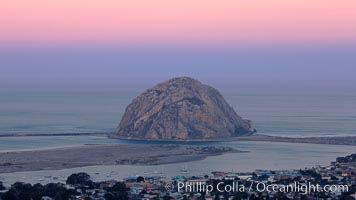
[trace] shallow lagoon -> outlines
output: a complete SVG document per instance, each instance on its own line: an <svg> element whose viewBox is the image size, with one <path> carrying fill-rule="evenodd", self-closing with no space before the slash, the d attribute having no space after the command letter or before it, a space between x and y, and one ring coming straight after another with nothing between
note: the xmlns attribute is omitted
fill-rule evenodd
<svg viewBox="0 0 356 200"><path fill-rule="evenodd" d="M246 153L231 153L218 156L213 156L202 160L184 163L170 164L151 166L132 166L126 165L104 166L95 166L58 170L47 170L28 172L21 172L4 174L0 174L0 181L3 181L7 185L17 181L21 181L35 183L59 182L64 181L71 173L84 171L90 174L95 181L115 179L120 180L125 177L140 175L159 175L162 173L168 177L180 175L183 167L187 168L191 175L199 175L208 174L213 171L230 171L241 172L252 171L258 169L297 169L319 165L323 166L327 165L337 157L356 152L356 146L310 144L282 143L244 141L232 141L234 142L198 143L192 143L196 145L221 145L233 147L240 150L250 151ZM72 144L90 144L99 143L103 144L122 143L137 143L137 145L150 142L114 140L103 137L91 136L56 136L56 141L65 140L75 141L78 140L83 143L78 143L72 142ZM41 136L40 138L35 137L37 142L53 139ZM27 137L20 137L26 139Z"/></svg>

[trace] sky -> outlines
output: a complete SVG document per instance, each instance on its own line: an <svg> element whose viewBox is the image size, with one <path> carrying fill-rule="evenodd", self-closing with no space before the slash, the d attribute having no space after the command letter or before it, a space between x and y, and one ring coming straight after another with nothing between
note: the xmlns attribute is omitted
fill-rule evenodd
<svg viewBox="0 0 356 200"><path fill-rule="evenodd" d="M1 0L0 5L0 89L25 88L119 88L143 88L172 77L184 75L194 77L222 88L258 88L264 90L271 88L297 88L301 90L312 88L354 91L356 83L356 0L219 0L119 0L33 0L29 1L17 0Z"/></svg>
<svg viewBox="0 0 356 200"><path fill-rule="evenodd" d="M236 0L149 0L104 0L100 1L94 0L33 0L29 1L17 0L1 0L0 5L1 41L15 43L115 43L127 44L148 43L201 43L228 43L295 42L313 42L317 43L328 42L356 42L356 2L352 0Z"/></svg>

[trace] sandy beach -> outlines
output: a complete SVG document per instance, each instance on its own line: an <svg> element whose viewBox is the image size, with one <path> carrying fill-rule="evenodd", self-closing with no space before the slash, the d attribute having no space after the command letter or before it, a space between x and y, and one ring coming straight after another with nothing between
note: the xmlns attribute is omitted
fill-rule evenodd
<svg viewBox="0 0 356 200"><path fill-rule="evenodd" d="M350 136L330 137L300 137L296 138L290 137L272 136L266 135L254 134L252 135L244 136L232 138L232 140L237 141L260 141L277 142L298 143L319 144L342 145L347 145L356 146L356 136Z"/></svg>
<svg viewBox="0 0 356 200"><path fill-rule="evenodd" d="M138 145L124 144L119 144L115 145L88 145L72 147L66 147L50 149L20 151L0 152L0 173L5 173L23 171L50 170L98 165L120 165L124 164L131 165L153 165L173 163L184 162L203 159L209 156L214 156L221 155L225 153L231 153L244 152L227 147L223 147L180 145L148 145L142 144Z"/></svg>
<svg viewBox="0 0 356 200"><path fill-rule="evenodd" d="M243 152L229 147L203 146L198 145L184 144L101 144L71 145L59 147L50 147L42 149L38 149L4 150L0 151L0 173L4 173L24 171L50 170L99 165L156 165L201 160L209 156L214 156L221 155L225 153L230 153ZM229 138L230 141L262 141L275 142L298 143L324 144L335 145L345 145L356 146L356 136L334 137L291 138L289 137L283 137L255 134L253 135L243 136L239 137ZM213 141L217 142L220 140L207 140L202 142ZM199 142L194 140L183 142ZM227 141L225 139L220 141Z"/></svg>
<svg viewBox="0 0 356 200"><path fill-rule="evenodd" d="M248 135L240 136L236 137L232 137L216 139L216 138L212 139L208 138L204 139L200 139L178 140L163 140L165 139L154 140L146 139L146 141L152 141L181 142L214 142L237 141L259 141L274 142L297 143L319 144L340 145L347 145L356 146L356 136L343 136L321 137L290 137L278 136L274 136L259 134L252 134ZM115 135L108 135L109 139L110 138L125 140L132 140L143 141L139 139L120 137Z"/></svg>

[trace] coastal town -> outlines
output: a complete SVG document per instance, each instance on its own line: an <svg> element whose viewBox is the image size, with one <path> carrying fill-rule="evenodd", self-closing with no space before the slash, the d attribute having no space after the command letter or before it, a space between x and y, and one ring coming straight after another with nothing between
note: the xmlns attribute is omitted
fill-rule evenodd
<svg viewBox="0 0 356 200"><path fill-rule="evenodd" d="M205 199L244 199L248 200L259 199L340 199L351 200L356 199L356 154L352 154L344 157L339 157L327 166L319 166L297 170L281 170L277 171L267 170L257 170L253 172L246 173L232 172L214 172L201 176L195 176L190 174L188 170L182 169L181 175L173 177L166 177L162 174L151 176L143 176L127 177L122 180L110 180L102 182L94 182L89 175L84 172L73 174L67 178L66 183L50 183L46 185L36 184L33 185L20 182L15 183L10 187L5 187L0 181L0 200L63 200L67 199L80 200L122 200L126 199L143 200L194 199L200 200Z"/></svg>

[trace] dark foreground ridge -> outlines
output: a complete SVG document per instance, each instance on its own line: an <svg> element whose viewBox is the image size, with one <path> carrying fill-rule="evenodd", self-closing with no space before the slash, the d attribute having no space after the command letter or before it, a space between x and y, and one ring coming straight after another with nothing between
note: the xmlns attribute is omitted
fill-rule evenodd
<svg viewBox="0 0 356 200"><path fill-rule="evenodd" d="M245 120L240 117L217 90L194 79L187 77L180 77L171 79L165 82L161 83L146 91L137 97L128 105L119 125L118 130L116 135L123 138L142 139L169 140L187 140L194 139L199 140L234 137L253 133L254 129L252 128L249 120Z"/></svg>

